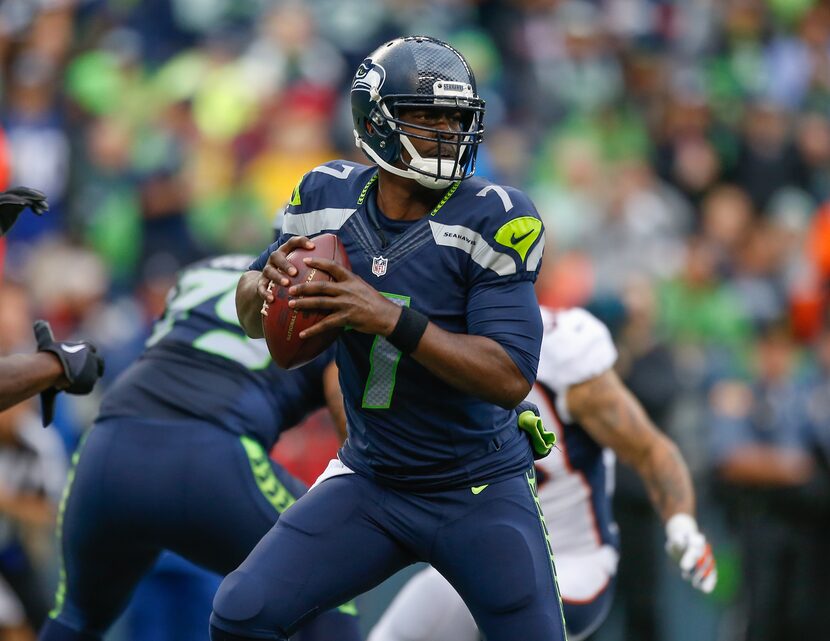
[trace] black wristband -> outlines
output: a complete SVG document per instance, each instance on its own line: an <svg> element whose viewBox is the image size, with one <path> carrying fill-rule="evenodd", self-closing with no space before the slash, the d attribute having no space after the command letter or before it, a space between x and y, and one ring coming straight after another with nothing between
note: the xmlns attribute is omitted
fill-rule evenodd
<svg viewBox="0 0 830 641"><path fill-rule="evenodd" d="M415 351L421 338L426 330L429 321L427 317L421 313L408 307L402 307L400 316L393 331L387 336L387 340L404 354L409 354Z"/></svg>

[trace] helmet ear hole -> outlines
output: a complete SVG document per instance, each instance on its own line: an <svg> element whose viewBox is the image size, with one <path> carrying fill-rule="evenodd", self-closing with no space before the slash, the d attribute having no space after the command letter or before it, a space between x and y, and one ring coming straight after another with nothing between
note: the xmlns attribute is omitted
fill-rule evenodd
<svg viewBox="0 0 830 641"><path fill-rule="evenodd" d="M374 137L375 136L384 139L391 135L393 131L393 129L387 121L383 113L377 108L373 108L365 122L365 130L367 134Z"/></svg>

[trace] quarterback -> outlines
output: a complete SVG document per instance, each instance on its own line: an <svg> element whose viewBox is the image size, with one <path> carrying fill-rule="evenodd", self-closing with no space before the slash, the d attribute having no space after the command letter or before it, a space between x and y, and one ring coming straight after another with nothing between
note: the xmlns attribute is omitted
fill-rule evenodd
<svg viewBox="0 0 830 641"><path fill-rule="evenodd" d="M308 258L308 265L329 272L335 281L307 283L289 288L296 309L326 309L332 312L300 337L342 326L336 352L348 426L348 439L314 487L287 511L238 569L226 577L215 598L211 626L212 640L287 639L308 616L351 598L415 561L426 561L438 568L461 594L489 641L554 641L566 638L548 534L541 516L530 444L517 426L515 409L535 381L543 326L533 287L543 253L543 227L533 205L522 192L474 177L476 151L482 139L484 107L466 59L450 45L428 37L402 37L382 45L357 68L350 93L356 143L374 163L371 167L338 160L312 169L299 184L286 211L282 241L268 248L239 281L236 303L242 325L251 336L262 335L260 307L273 300L268 281L286 284L295 271L285 256L295 247L312 247L315 234L335 232L345 245L353 271L325 259Z"/></svg>

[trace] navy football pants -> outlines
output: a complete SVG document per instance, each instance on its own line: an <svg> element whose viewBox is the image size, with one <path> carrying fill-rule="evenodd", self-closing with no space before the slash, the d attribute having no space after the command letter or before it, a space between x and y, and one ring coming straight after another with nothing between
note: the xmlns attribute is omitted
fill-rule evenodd
<svg viewBox="0 0 830 641"><path fill-rule="evenodd" d="M268 458L266 451L256 442L199 422L122 421L106 421L96 424L73 457L73 463L58 518L62 563L55 606L39 637L40 641L98 640L124 608L133 590L164 548L169 550L223 576L238 566L283 513L307 488ZM317 636L315 641L360 639L356 618L334 611L320 616L338 619L334 636Z"/></svg>
<svg viewBox="0 0 830 641"><path fill-rule="evenodd" d="M237 570L225 578L215 598L210 630L213 641L245 639L285 639L308 618L373 587L398 570L416 561L428 561L458 589L488 641L562 641L566 637L548 538L535 493L535 477L532 471L492 485L474 495L470 488L430 493L403 492L385 488L357 474L338 475L322 482L288 510Z"/></svg>

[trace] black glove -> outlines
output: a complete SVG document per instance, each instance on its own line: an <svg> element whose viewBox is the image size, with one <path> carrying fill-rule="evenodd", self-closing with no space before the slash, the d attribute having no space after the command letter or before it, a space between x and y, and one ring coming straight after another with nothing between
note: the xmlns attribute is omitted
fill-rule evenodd
<svg viewBox="0 0 830 641"><path fill-rule="evenodd" d="M39 191L25 187L16 187L0 194L0 236L4 235L13 225L22 211L28 207L37 215L41 215L49 209L45 194Z"/></svg>
<svg viewBox="0 0 830 641"><path fill-rule="evenodd" d="M90 393L99 378L104 374L104 361L97 353L96 347L88 342L56 342L48 322L41 320L36 320L33 327L39 351L51 352L57 356L63 368L65 377L69 383L67 387L59 389L54 386L40 393L43 423L44 427L49 425L53 420L55 397L59 391L81 395Z"/></svg>
<svg viewBox="0 0 830 641"><path fill-rule="evenodd" d="M546 430L543 424L538 407L534 404L528 401L522 401L515 409L517 416L517 423L519 428L524 431L530 442L531 447L533 451L534 459L538 460L547 456L554 447L556 440L555 434Z"/></svg>

